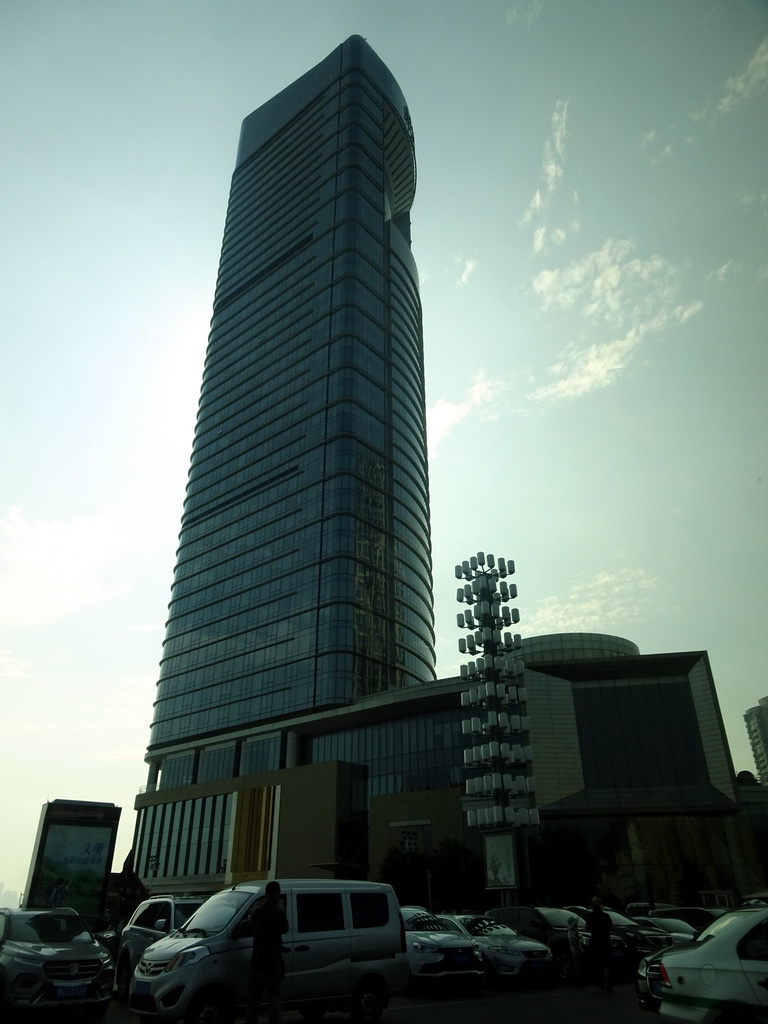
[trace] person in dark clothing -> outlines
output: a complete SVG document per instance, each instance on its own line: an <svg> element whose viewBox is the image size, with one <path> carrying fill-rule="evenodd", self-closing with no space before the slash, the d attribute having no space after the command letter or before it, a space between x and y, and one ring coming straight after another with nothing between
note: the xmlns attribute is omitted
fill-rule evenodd
<svg viewBox="0 0 768 1024"><path fill-rule="evenodd" d="M281 982L285 972L281 953L282 937L288 930L289 924L279 903L281 892L279 882L271 881L266 884L264 902L252 913L253 931L253 948L248 983L248 999L245 1024L257 1024L260 1005L263 995L268 1000L268 1024L281 1024L282 1018L280 1003Z"/></svg>
<svg viewBox="0 0 768 1024"><path fill-rule="evenodd" d="M612 954L611 933L612 924L610 916L603 910L602 900L596 896L592 898L592 909L586 918L585 929L590 933L589 950L592 962L598 975L598 983L601 989L612 992L611 975L611 958Z"/></svg>

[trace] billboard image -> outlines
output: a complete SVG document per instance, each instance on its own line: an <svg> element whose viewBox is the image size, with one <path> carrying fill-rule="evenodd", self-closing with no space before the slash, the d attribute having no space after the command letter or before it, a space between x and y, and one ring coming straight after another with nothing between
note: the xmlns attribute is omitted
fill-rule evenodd
<svg viewBox="0 0 768 1024"><path fill-rule="evenodd" d="M55 801L44 806L24 905L28 908L73 907L85 915L97 915L103 910L111 867L120 809L112 805Z"/></svg>
<svg viewBox="0 0 768 1024"><path fill-rule="evenodd" d="M512 888L517 886L517 865L514 835L510 833L487 833L483 837L486 883L486 888Z"/></svg>

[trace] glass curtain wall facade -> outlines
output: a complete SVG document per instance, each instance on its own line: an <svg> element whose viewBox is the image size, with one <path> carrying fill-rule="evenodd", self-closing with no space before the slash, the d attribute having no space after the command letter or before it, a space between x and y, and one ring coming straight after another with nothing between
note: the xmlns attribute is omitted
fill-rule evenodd
<svg viewBox="0 0 768 1024"><path fill-rule="evenodd" d="M410 210L416 181L413 133L405 101L391 74L361 37L351 37L313 69L244 120L233 176L148 756L160 764L163 751L244 730L307 709L343 706L377 693L419 685L435 678L421 305L417 272L410 248ZM184 769L178 778L196 782Z"/></svg>

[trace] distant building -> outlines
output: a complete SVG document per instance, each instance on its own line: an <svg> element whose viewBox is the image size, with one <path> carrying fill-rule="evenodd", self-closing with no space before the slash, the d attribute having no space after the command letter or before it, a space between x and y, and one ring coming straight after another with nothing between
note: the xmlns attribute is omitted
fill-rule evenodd
<svg viewBox="0 0 768 1024"><path fill-rule="evenodd" d="M765 886L735 779L706 652L642 655L629 640L597 634L564 634L524 639L525 677L541 829L516 832L523 891L537 898L573 900L599 888L615 905L637 900L726 903ZM294 716L281 722L282 748L294 752L291 765L253 775L144 794L136 801L144 817L168 821L165 865L190 857L196 869L158 872L157 886L204 891L250 877L313 875L376 876L384 855L392 847L433 852L442 839L455 839L479 850L479 833L466 825L466 811L474 804L464 793L462 680L454 678L360 701L354 708ZM195 833L174 830L173 821L186 805L202 808L218 799L230 809L222 824L211 819L208 833L201 818ZM222 856L217 864L200 859L209 840L221 839Z"/></svg>
<svg viewBox="0 0 768 1024"><path fill-rule="evenodd" d="M764 784L768 784L768 697L759 698L758 705L747 710L744 717L759 781Z"/></svg>
<svg viewBox="0 0 768 1024"><path fill-rule="evenodd" d="M244 119L233 177L161 668L147 757L153 810L140 798L135 864L143 878L217 872L228 857L224 840L236 815L232 792L243 778L301 764L293 722L372 701L385 703L435 681L422 323L417 269L410 249L410 210L417 181L413 132L405 99L388 69L361 37L353 35L314 68Z"/></svg>

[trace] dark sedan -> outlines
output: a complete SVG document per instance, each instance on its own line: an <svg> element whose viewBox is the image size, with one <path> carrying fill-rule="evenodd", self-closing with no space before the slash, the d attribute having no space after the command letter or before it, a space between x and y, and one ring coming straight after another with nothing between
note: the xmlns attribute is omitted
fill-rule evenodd
<svg viewBox="0 0 768 1024"><path fill-rule="evenodd" d="M613 934L620 937L625 944L627 959L631 966L635 966L643 958L653 953L673 945L673 940L668 932L661 928L642 925L615 911L605 908L611 919L611 930ZM582 906L570 906L565 908L586 921L589 910Z"/></svg>

